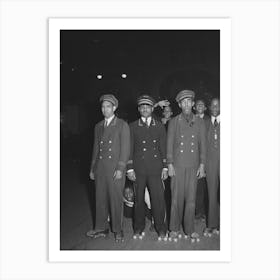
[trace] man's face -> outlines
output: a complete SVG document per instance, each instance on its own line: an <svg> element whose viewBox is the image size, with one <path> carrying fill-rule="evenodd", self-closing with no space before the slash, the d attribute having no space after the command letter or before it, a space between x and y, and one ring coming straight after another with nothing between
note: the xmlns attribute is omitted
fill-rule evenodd
<svg viewBox="0 0 280 280"><path fill-rule="evenodd" d="M203 101L199 100L196 102L195 108L197 113L200 114L204 114L204 113L206 109L206 107Z"/></svg>
<svg viewBox="0 0 280 280"><path fill-rule="evenodd" d="M105 118L109 118L112 117L116 109L116 108L111 102L107 101L103 101L101 108L103 114Z"/></svg>
<svg viewBox="0 0 280 280"><path fill-rule="evenodd" d="M213 99L211 102L210 109L211 115L215 117L219 116L220 114L220 103L219 99Z"/></svg>
<svg viewBox="0 0 280 280"><path fill-rule="evenodd" d="M189 114L192 112L192 108L194 104L193 100L191 99L193 98L184 98L184 99L180 101L179 106L182 110L183 113L188 115Z"/></svg>
<svg viewBox="0 0 280 280"><path fill-rule="evenodd" d="M151 105L143 104L138 107L139 114L140 112L141 117L147 118L150 117L153 111L153 107Z"/></svg>
<svg viewBox="0 0 280 280"><path fill-rule="evenodd" d="M164 118L169 119L172 115L173 113L170 107L168 106L166 106L165 108L164 106L163 113Z"/></svg>

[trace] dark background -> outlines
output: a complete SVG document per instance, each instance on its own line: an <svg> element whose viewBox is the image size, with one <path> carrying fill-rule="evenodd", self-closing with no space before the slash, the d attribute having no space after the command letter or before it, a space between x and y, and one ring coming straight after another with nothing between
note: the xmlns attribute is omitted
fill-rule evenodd
<svg viewBox="0 0 280 280"><path fill-rule="evenodd" d="M198 99L202 98L208 103L211 97L219 97L220 93L220 30L61 30L60 42L61 58L60 64L61 68L61 145L62 157L66 157L80 160L89 165L92 146L94 125L103 118L100 110L99 97L105 93L113 93L119 100L119 107L117 111L117 115L129 122L134 121L138 116L136 101L137 97L142 94L150 94L157 100L166 99L170 101L175 115L179 112L178 107L175 103L175 97L179 90L186 88L194 90ZM120 76L124 73L128 76L125 80ZM96 78L98 74L104 77L100 80Z"/></svg>

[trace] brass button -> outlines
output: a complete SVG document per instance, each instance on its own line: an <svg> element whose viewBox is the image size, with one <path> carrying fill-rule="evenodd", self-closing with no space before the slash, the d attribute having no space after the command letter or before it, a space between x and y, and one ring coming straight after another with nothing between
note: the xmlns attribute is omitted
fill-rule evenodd
<svg viewBox="0 0 280 280"><path fill-rule="evenodd" d="M102 159L102 156L98 157L101 159Z"/></svg>
<svg viewBox="0 0 280 280"><path fill-rule="evenodd" d="M182 145L183 145L183 142L179 143Z"/></svg>
<svg viewBox="0 0 280 280"><path fill-rule="evenodd" d="M181 153L183 153L183 150L180 150Z"/></svg>
<svg viewBox="0 0 280 280"><path fill-rule="evenodd" d="M194 144L192 141L191 145L193 146Z"/></svg>
<svg viewBox="0 0 280 280"><path fill-rule="evenodd" d="M158 155L154 155L155 159L157 156Z"/></svg>
<svg viewBox="0 0 280 280"><path fill-rule="evenodd" d="M113 149L109 148L109 152L110 151Z"/></svg>
<svg viewBox="0 0 280 280"><path fill-rule="evenodd" d="M103 141L100 141L100 144L103 144Z"/></svg>
<svg viewBox="0 0 280 280"><path fill-rule="evenodd" d="M156 140L153 140L154 143L156 143Z"/></svg>
<svg viewBox="0 0 280 280"><path fill-rule="evenodd" d="M196 136L192 135L192 139L193 138Z"/></svg>
<svg viewBox="0 0 280 280"><path fill-rule="evenodd" d="M102 151L102 149L99 150Z"/></svg>
<svg viewBox="0 0 280 280"><path fill-rule="evenodd" d="M185 135L181 135L181 138L185 137L183 136Z"/></svg>
<svg viewBox="0 0 280 280"><path fill-rule="evenodd" d="M111 139L110 141L109 139L109 143L112 143Z"/></svg>
<svg viewBox="0 0 280 280"><path fill-rule="evenodd" d="M143 151L146 151L146 148L143 148Z"/></svg>
<svg viewBox="0 0 280 280"><path fill-rule="evenodd" d="M195 151L191 150L192 153Z"/></svg>
<svg viewBox="0 0 280 280"><path fill-rule="evenodd" d="M145 139L144 141L143 139L142 143L146 143Z"/></svg>
<svg viewBox="0 0 280 280"><path fill-rule="evenodd" d="M109 156L110 159L113 157Z"/></svg>

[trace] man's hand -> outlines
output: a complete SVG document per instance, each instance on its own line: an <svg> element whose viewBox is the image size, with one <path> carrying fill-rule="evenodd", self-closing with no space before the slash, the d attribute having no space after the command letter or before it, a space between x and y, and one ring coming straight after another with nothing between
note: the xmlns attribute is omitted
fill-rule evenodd
<svg viewBox="0 0 280 280"><path fill-rule="evenodd" d="M122 178L122 171L118 170L115 171L113 176L114 180L118 180Z"/></svg>
<svg viewBox="0 0 280 280"><path fill-rule="evenodd" d="M127 176L129 180L134 181L136 180L136 176L134 170L131 170L127 172Z"/></svg>
<svg viewBox="0 0 280 280"><path fill-rule="evenodd" d="M169 106L170 104L171 103L167 100L162 100L158 102L155 104L155 107L160 106L161 108L161 109L166 106Z"/></svg>
<svg viewBox="0 0 280 280"><path fill-rule="evenodd" d="M95 180L94 172L91 170L89 175L91 180Z"/></svg>
<svg viewBox="0 0 280 280"><path fill-rule="evenodd" d="M197 175L198 179L200 179L206 176L205 171L204 164L200 164L199 169L198 167Z"/></svg>
<svg viewBox="0 0 280 280"><path fill-rule="evenodd" d="M162 180L166 180L168 176L168 169L164 168L162 169L161 178Z"/></svg>
<svg viewBox="0 0 280 280"><path fill-rule="evenodd" d="M176 175L175 173L175 170L173 164L168 164L168 174L171 178L172 177Z"/></svg>

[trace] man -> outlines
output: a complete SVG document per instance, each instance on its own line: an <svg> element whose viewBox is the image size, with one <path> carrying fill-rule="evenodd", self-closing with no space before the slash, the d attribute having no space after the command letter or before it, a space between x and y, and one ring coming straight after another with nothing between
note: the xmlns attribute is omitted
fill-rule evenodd
<svg viewBox="0 0 280 280"><path fill-rule="evenodd" d="M87 236L92 237L104 237L109 234L108 216L110 216L111 226L114 233L116 243L125 240L122 229L123 211L123 190L125 182L125 178L126 164L129 158L130 146L129 137L130 139L130 133L128 124L124 121L115 116L115 112L118 106L118 101L114 95L106 94L100 98L102 112L104 116L104 120L96 124L95 129L94 143L92 160L90 170L90 179L95 180L96 192L96 220L95 229L87 232Z"/></svg>
<svg viewBox="0 0 280 280"><path fill-rule="evenodd" d="M206 172L206 176L208 191L209 200L208 215L207 227L204 231L204 236L211 236L213 232L215 234L219 234L220 218L219 198L220 178L220 103L219 99L215 98L211 101L210 109L211 119L207 123L207 151Z"/></svg>
<svg viewBox="0 0 280 280"><path fill-rule="evenodd" d="M163 109L163 113L162 111L163 117L161 120L162 124L165 125L165 126L167 130L168 124L168 123L171 119L173 114L172 109L170 105L166 106L164 106Z"/></svg>
<svg viewBox="0 0 280 280"><path fill-rule="evenodd" d="M133 181L136 181L135 197L134 220L134 239L141 238L145 235L144 231L145 227L145 210L144 193L147 185L149 192L151 199L151 209L155 224L155 228L158 234L158 240L167 240L166 235L167 226L165 221L166 217L165 209L164 192L162 181L168 177L166 165L166 133L163 125L152 117L153 107L155 102L153 98L147 95L143 95L138 98L137 102L138 106L138 110L141 116L138 120L134 122L130 125L131 139L131 148L130 159L127 168L128 178Z"/></svg>
<svg viewBox="0 0 280 280"><path fill-rule="evenodd" d="M196 205L195 215L196 219L201 219L204 223L206 220L206 211L208 206L207 191L207 187L206 178L204 177L199 179L198 178L197 184ZM206 108L207 110L204 100L200 99L198 99L195 104L195 106L196 116L204 120L205 121L209 120L209 116L205 114Z"/></svg>
<svg viewBox="0 0 280 280"><path fill-rule="evenodd" d="M199 241L199 234L194 230L195 207L197 181L197 177L202 178L205 174L206 147L205 128L204 120L195 116L192 112L192 108L194 104L195 93L191 90L182 90L176 95L176 100L182 112L171 120L168 127L167 146L167 154L168 172L171 179L171 203L170 226L170 232L169 239L175 241L183 235L179 232L183 223L183 230L186 238L190 237L192 242Z"/></svg>

